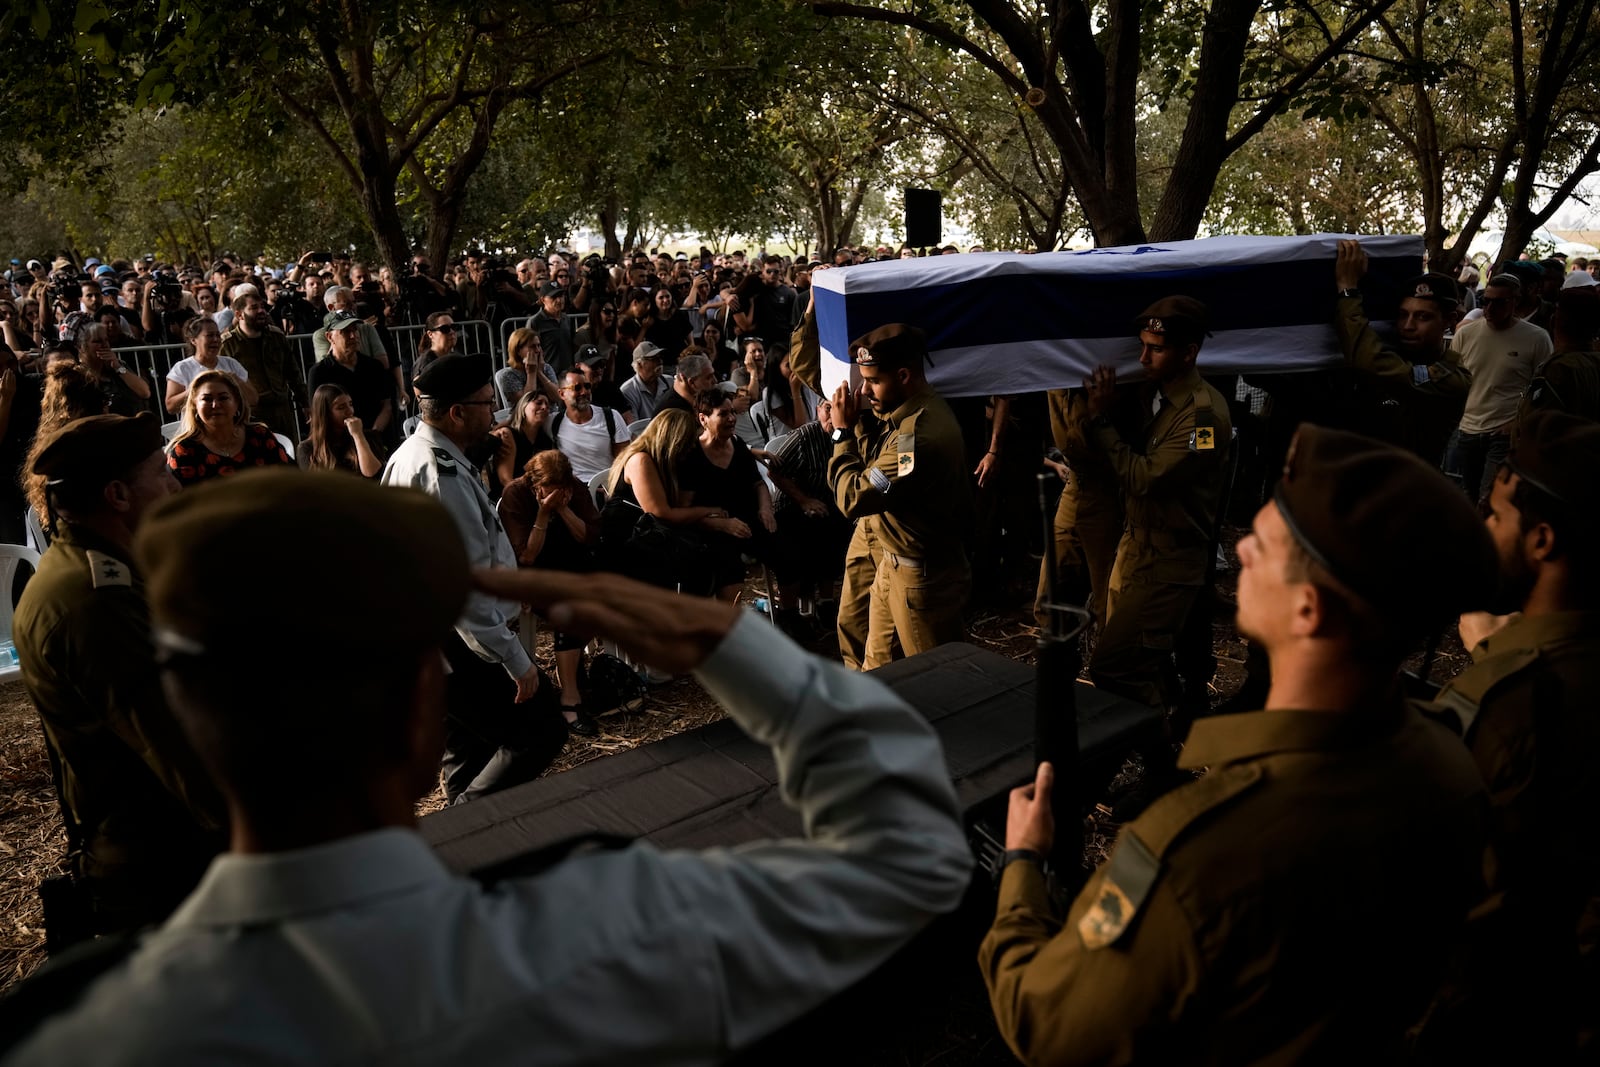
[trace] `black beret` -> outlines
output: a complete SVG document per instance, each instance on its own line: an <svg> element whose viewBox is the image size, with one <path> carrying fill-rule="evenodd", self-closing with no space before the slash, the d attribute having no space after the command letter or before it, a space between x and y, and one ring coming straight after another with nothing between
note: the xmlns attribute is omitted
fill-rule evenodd
<svg viewBox="0 0 1600 1067"><path fill-rule="evenodd" d="M1521 423L1516 444L1508 458L1508 465L1523 481L1586 517L1600 516L1600 481L1596 481L1595 472L1600 469L1600 423L1555 410L1531 412Z"/></svg>
<svg viewBox="0 0 1600 1067"><path fill-rule="evenodd" d="M387 487L340 473L281 468L249 471L192 487L161 502L138 527L133 548L143 573L158 644L172 652L260 657L259 644L238 641L239 599L217 594L236 577L240 559L272 560L276 578L253 589L246 618L254 632L293 636L294 655L314 671L317 655L351 656L357 649L386 655L419 650L444 640L466 603L470 582L468 557L453 518L436 499L417 490ZM330 545L350 546L350 552L331 550Z"/></svg>
<svg viewBox="0 0 1600 1067"><path fill-rule="evenodd" d="M158 421L151 412L142 412L136 416L98 415L73 420L50 434L34 458L32 473L43 476L53 484L63 483L88 488L106 484L125 475L133 466L164 448L165 443Z"/></svg>
<svg viewBox="0 0 1600 1067"><path fill-rule="evenodd" d="M1209 318L1207 307L1199 300L1186 296L1170 296L1158 300L1143 311L1136 319L1136 325L1139 330L1165 336L1169 332L1189 340L1198 340L1207 335Z"/></svg>
<svg viewBox="0 0 1600 1067"><path fill-rule="evenodd" d="M1412 454L1360 435L1304 424L1293 439L1274 500L1291 533L1311 557L1346 588L1399 622L1417 622L1487 607L1493 598L1498 568L1497 555L1482 518L1467 496L1440 472Z"/></svg>
<svg viewBox="0 0 1600 1067"><path fill-rule="evenodd" d="M450 353L429 362L414 378L414 387L421 396L446 403L455 403L465 399L490 384L492 377L492 362L487 353L471 354Z"/></svg>
<svg viewBox="0 0 1600 1067"><path fill-rule="evenodd" d="M925 332L915 327L900 322L880 327L851 341L849 347L855 363L862 366L883 366L892 368L921 366L928 354Z"/></svg>
<svg viewBox="0 0 1600 1067"><path fill-rule="evenodd" d="M1429 299L1454 306L1459 304L1461 298L1459 284L1448 275L1436 272L1429 272L1407 282L1402 293L1402 298Z"/></svg>

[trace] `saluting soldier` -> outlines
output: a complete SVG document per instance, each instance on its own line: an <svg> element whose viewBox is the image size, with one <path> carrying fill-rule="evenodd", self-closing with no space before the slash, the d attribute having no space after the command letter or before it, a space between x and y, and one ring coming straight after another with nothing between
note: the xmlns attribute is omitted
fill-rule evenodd
<svg viewBox="0 0 1600 1067"><path fill-rule="evenodd" d="M839 641L844 662L853 669L872 669L892 661L896 639L907 657L963 637L961 614L971 580L963 543L974 522L974 507L960 427L947 404L929 385L925 377L926 339L921 329L892 323L856 339L849 344L870 412L859 410L857 397L846 381L833 395L834 451L829 466L829 482L841 512L856 523L846 560L838 620Z"/></svg>
<svg viewBox="0 0 1600 1067"><path fill-rule="evenodd" d="M55 432L38 452L31 471L46 478L56 535L17 605L13 633L24 682L41 718L67 836L71 896L46 899L52 950L80 936L135 928L162 920L194 886L213 855L225 844L226 814L220 797L164 700L155 663L143 577L131 562L133 535L151 506L179 489L165 463L160 425L149 412L133 417L106 415L75 420Z"/></svg>
<svg viewBox="0 0 1600 1067"><path fill-rule="evenodd" d="M1181 763L1210 772L1158 799L1123 830L1111 855L1063 915L1054 908L1039 861L1052 845L1050 764L1011 797L996 919L979 952L1001 1033L1025 1063L1050 1065L1168 1062L1227 1064L1388 1062L1428 1000L1480 886L1484 788L1468 754L1448 730L1403 701L1397 670L1414 644L1446 615L1487 603L1494 583L1495 552L1476 510L1444 476L1412 455L1357 435L1306 425L1296 435L1282 480L1239 546L1238 627L1266 648L1273 679L1265 710L1201 719L1193 725ZM1428 545L1427 566L1396 546Z"/></svg>
<svg viewBox="0 0 1600 1067"><path fill-rule="evenodd" d="M1228 406L1221 394L1202 379L1195 366L1206 331L1207 309L1197 299L1173 295L1153 304L1138 317L1141 357L1149 381L1141 391L1142 433L1129 441L1108 417L1115 397L1116 370L1102 365L1086 383L1089 437L1110 468L1123 495L1126 519L1109 584L1107 619L1088 667L1095 685L1154 706L1173 707L1182 699L1173 658L1177 636L1203 587L1212 554L1232 432Z"/></svg>
<svg viewBox="0 0 1600 1067"><path fill-rule="evenodd" d="M475 592L457 622L455 635L443 648L452 669L447 684L447 723L443 775L446 794L451 803L468 800L536 778L563 749L567 734L552 685L541 685L542 675L510 626L520 607ZM493 504L467 453L489 437L495 404L491 362L488 354L464 355L451 353L429 363L414 379L421 421L416 431L393 454L381 478L384 485L417 488L439 499L456 522L474 567L516 566L516 559Z"/></svg>
<svg viewBox="0 0 1600 1067"><path fill-rule="evenodd" d="M1487 525L1501 560L1501 615L1474 614L1461 617L1460 633L1475 662L1443 688L1433 707L1461 730L1490 793L1489 901L1475 912L1467 967L1453 975L1428 1027L1428 1043L1438 1062L1531 1063L1590 1062L1600 1050L1600 786L1600 720L1595 707L1600 688L1600 483L1600 425L1569 413L1543 412L1526 419L1513 452L1491 487Z"/></svg>

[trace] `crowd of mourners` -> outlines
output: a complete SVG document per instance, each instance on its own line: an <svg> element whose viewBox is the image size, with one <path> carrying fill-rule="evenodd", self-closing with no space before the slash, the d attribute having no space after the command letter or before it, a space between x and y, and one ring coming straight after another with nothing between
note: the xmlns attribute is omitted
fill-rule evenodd
<svg viewBox="0 0 1600 1067"><path fill-rule="evenodd" d="M1052 765L1010 795L994 923L977 952L1001 1035L1025 1062L1581 1062L1600 1051L1600 726L1592 706L1600 640L1600 265L1556 257L1418 276L1378 306L1360 242L1340 241L1326 290L1343 364L1297 374L1208 375L1209 309L1159 289L1128 330L1144 374L1130 383L1105 366L1070 390L945 399L928 383L928 339L915 323L886 323L848 343L855 383L823 392L813 275L915 251L841 247L825 262L763 254L534 255L512 262L472 250L439 268L417 253L404 275L319 251L286 265L14 260L0 308L0 539L48 550L18 603L13 637L44 728L68 834L67 873L46 896L52 951L82 941L116 953L20 1024L0 1011L0 1045L23 1062L58 1062L110 1037L127 1060L218 1058L603 1061L629 1055L707 1063L744 1049L858 980L962 896L973 863L935 733L866 670L963 638L973 613L1031 602L1041 633L1063 634L1059 604L1083 604L1086 678L1106 695L1159 710L1163 731L1141 743L1136 787L1112 797L1121 839L1086 885L1053 868ZM743 728L770 746L811 839L701 854L602 850L505 883L449 875L414 833L414 801L441 781L452 805L533 781L567 745L600 735L596 638L651 683L693 671ZM1213 624L1219 567L1238 568L1236 631L1250 642L1245 684L1218 704ZM307 661L260 670L247 633L294 632ZM1474 661L1442 686L1425 678L1446 621ZM534 655L539 626L553 630L553 677ZM843 664L799 650L831 632ZM758 614L739 607L754 577L767 590ZM1222 550L1229 518L1246 529L1231 560ZM1054 505L1037 498L1039 474L1056 474Z"/></svg>

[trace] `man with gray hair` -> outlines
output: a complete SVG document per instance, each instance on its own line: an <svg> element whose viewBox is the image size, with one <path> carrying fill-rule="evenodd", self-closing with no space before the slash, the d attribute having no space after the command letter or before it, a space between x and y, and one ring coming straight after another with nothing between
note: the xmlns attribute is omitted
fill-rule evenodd
<svg viewBox="0 0 1600 1067"><path fill-rule="evenodd" d="M356 312L356 292L351 287L336 285L328 288L324 294L326 313L322 320L322 328L312 331L312 341L315 357L319 360L327 357L330 349L327 328L346 317L355 316L361 319L359 352L363 355L373 358L387 369L392 366L392 362L377 330Z"/></svg>
<svg viewBox="0 0 1600 1067"><path fill-rule="evenodd" d="M718 387L711 359L703 353L691 353L686 350L678 360L670 394L663 396L656 404L655 413L671 409L676 409L694 413L696 396L700 393Z"/></svg>
<svg viewBox="0 0 1600 1067"><path fill-rule="evenodd" d="M672 384L662 373L663 359L660 347L646 340L637 345L633 351L632 362L635 374L619 386L635 421L647 421L654 416L660 404L673 390Z"/></svg>

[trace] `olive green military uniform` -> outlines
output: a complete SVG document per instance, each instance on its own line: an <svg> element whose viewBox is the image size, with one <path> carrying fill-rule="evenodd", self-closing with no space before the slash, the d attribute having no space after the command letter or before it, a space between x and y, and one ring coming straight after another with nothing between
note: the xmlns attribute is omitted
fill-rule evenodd
<svg viewBox="0 0 1600 1067"><path fill-rule="evenodd" d="M1519 422L1531 411L1555 409L1595 421L1600 421L1600 352L1568 352L1554 356L1539 367L1530 383L1519 412Z"/></svg>
<svg viewBox="0 0 1600 1067"><path fill-rule="evenodd" d="M1362 300L1357 296L1338 297L1334 324L1344 355L1369 393L1357 402L1355 430L1411 451L1431 464L1440 465L1448 439L1461 420L1471 382L1471 372L1462 367L1453 349L1425 368L1427 379L1418 383L1415 365L1395 350L1385 347L1366 317Z"/></svg>
<svg viewBox="0 0 1600 1067"><path fill-rule="evenodd" d="M907 656L963 637L961 613L971 580L962 542L974 523L974 509L961 432L950 407L930 388L923 386L879 419L868 414L836 445L829 466L829 481L841 512L857 524L847 554L837 628L844 662L854 669L873 669L893 660L895 640Z"/></svg>
<svg viewBox="0 0 1600 1067"><path fill-rule="evenodd" d="M1057 592L1071 604L1076 596L1084 595L1097 627L1105 626L1108 585L1125 520L1117 477L1102 453L1089 445L1087 404L1081 390L1050 390L1048 400L1053 440L1067 460L1071 475L1062 492L1055 515L1053 529L1058 579ZM1047 589L1046 561L1042 561L1034 608L1035 618L1041 628L1048 628L1050 621L1044 606Z"/></svg>
<svg viewBox="0 0 1600 1067"><path fill-rule="evenodd" d="M24 681L40 715L66 823L70 871L99 931L132 928L162 919L194 887L210 859L225 842L221 830L227 824L222 802L164 700L155 666L143 581L122 549L64 522L18 604L13 629Z"/></svg>
<svg viewBox="0 0 1600 1067"><path fill-rule="evenodd" d="M1092 877L1064 917L1051 905L1039 867L1026 861L1009 864L1002 877L996 919L978 957L1002 1034L1024 1063L1053 1065L1146 1063L1227 1064L1382 1063L1423 1008L1473 895L1482 836L1483 788L1469 757L1447 730L1399 703L1362 712L1272 711L1220 716L1195 722L1181 765L1211 768L1206 776L1164 795L1124 828L1108 862Z"/></svg>
<svg viewBox="0 0 1600 1067"><path fill-rule="evenodd" d="M1126 521L1109 582L1108 617L1088 667L1095 685L1154 706L1175 706L1180 700L1172 657L1175 641L1195 600L1204 587L1226 475L1226 463L1232 432L1226 400L1192 368L1182 377L1144 395L1148 415L1138 447L1131 446L1106 419L1091 423L1091 439L1110 465L1122 492Z"/></svg>
<svg viewBox="0 0 1600 1067"><path fill-rule="evenodd" d="M285 334L270 326L255 338L249 337L236 325L222 336L221 354L237 360L248 372L250 383L259 396L251 412L252 417L292 440L300 440L300 424L296 417L297 410L302 412L308 407L308 394L301 366Z"/></svg>
<svg viewBox="0 0 1600 1067"><path fill-rule="evenodd" d="M1600 727L1600 612L1566 612L1516 619L1471 650L1475 662L1444 688L1431 707L1461 728L1489 792L1491 837L1485 871L1491 897L1474 915L1470 951L1462 972L1453 977L1431 1029L1433 1040L1449 1042L1439 1053L1483 1058L1478 1062L1570 1062L1579 1041L1591 1056L1600 1051Z"/></svg>

